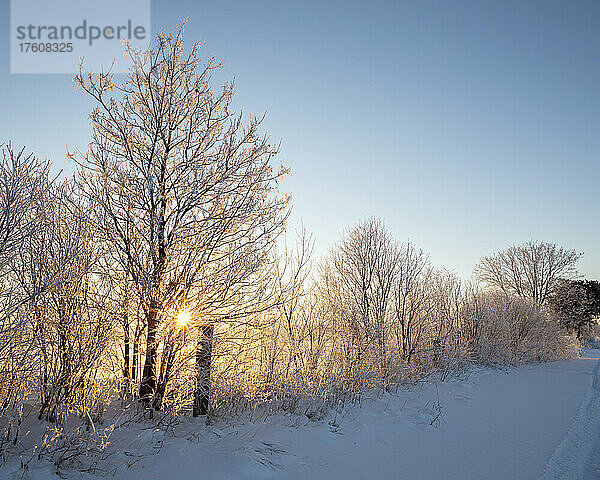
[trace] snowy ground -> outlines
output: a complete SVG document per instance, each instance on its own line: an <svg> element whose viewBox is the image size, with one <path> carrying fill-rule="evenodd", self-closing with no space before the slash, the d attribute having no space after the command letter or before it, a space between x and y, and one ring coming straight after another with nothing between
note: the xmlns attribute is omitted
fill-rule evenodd
<svg viewBox="0 0 600 480"><path fill-rule="evenodd" d="M600 443L597 438L600 427L600 389L597 378L600 350L586 350L582 358L547 364L535 364L507 370L477 369L465 379L422 385L377 398L364 400L361 408L346 408L342 414L333 412L323 419L310 420L305 417L280 415L232 426L224 424L208 426L190 419L177 427L175 434L141 429L115 432L113 439L116 452L103 467L120 479L170 480L189 479L413 479L584 479L599 478ZM12 463L0 469L0 478L21 478L40 479L57 478L49 464L33 463L24 476ZM61 472L63 478L96 478L88 474Z"/></svg>

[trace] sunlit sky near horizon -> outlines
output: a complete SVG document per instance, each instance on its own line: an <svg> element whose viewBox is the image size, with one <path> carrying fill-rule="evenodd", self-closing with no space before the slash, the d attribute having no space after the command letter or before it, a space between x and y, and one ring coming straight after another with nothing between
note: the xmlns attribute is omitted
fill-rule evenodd
<svg viewBox="0 0 600 480"><path fill-rule="evenodd" d="M551 241L586 253L578 266L585 277L600 279L599 177L600 125L600 2L551 1L367 2L340 1L264 2L156 1L152 1L152 29L173 28L180 18L188 18L185 42L204 41L202 55L222 58L226 65L217 83L236 77L237 105L246 113L268 114L263 127L273 140L282 144L281 160L292 169L282 188L293 195L292 230L302 223L316 235L317 253L323 254L345 229L364 216L380 216L398 240L408 239L431 254L432 263L467 277L478 259L496 250L531 239ZM9 0L2 0L0 50L0 142L10 140L54 161L57 168L73 171L65 158L65 149L85 148L91 135L87 118L92 104L76 91L69 75L11 75L9 60Z"/></svg>

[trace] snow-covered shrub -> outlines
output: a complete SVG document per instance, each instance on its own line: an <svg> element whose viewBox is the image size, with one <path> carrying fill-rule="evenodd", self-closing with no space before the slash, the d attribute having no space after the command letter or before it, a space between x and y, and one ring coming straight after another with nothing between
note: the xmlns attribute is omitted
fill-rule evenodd
<svg viewBox="0 0 600 480"><path fill-rule="evenodd" d="M16 444L23 418L27 413L26 402L34 392L36 380L37 368L35 351L35 336L32 330L32 312L23 306L40 293L44 286L42 282L37 282L30 290L24 291L15 280L22 272L20 259L30 250L28 248L33 236L44 226L39 211L46 203L51 182L49 178L49 163L39 159L32 154L26 154L24 150L16 151L10 145L0 145L0 241L0 455L8 444Z"/></svg>
<svg viewBox="0 0 600 480"><path fill-rule="evenodd" d="M518 297L495 293L487 293L479 296L476 317L472 319L477 325L477 334L475 338L476 355L478 360L485 363L500 364L515 364L536 361L548 361L577 356L579 347L574 337L564 333L551 315L541 309L531 301Z"/></svg>
<svg viewBox="0 0 600 480"><path fill-rule="evenodd" d="M3 307L0 313L0 452L22 448L23 426L29 416L47 420L59 427L70 417L75 417L80 424L89 423L91 418L97 418L108 404L112 395L114 379L107 375L105 354L113 342L111 316L105 308L105 286L92 274L98 258L93 232L86 220L84 210L75 197L68 182L58 184L49 182L46 170L31 160L24 166L13 156L9 167L2 165L0 176L13 188L12 210L19 206L18 196L33 194L25 188L33 181L27 175L40 177L39 197L33 203L20 203L27 210L11 233L2 231L2 235L20 235L20 240L10 239L17 246L7 258L0 258L1 276L0 295ZM42 439L30 432L26 443L41 446ZM24 182L25 187L17 189L19 182Z"/></svg>

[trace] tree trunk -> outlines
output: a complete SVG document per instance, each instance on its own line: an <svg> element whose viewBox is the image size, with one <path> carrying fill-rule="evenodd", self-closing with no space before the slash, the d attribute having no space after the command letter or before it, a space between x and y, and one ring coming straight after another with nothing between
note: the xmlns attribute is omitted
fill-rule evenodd
<svg viewBox="0 0 600 480"><path fill-rule="evenodd" d="M153 402L153 408L158 411L162 409L162 402L166 391L166 387L170 379L172 368L176 353L173 343L166 347L166 353L163 351L160 368L160 373L157 379L157 386Z"/></svg>
<svg viewBox="0 0 600 480"><path fill-rule="evenodd" d="M139 375L138 368L140 361L140 356L139 347L143 331L143 327L140 327L140 311L138 307L138 311L136 317L136 326L134 331L133 346L132 362L131 371L131 377L132 383L135 383Z"/></svg>
<svg viewBox="0 0 600 480"><path fill-rule="evenodd" d="M130 343L129 326L126 319L123 324L124 334L124 352L123 381L123 394L126 398L130 393L131 389L130 376Z"/></svg>
<svg viewBox="0 0 600 480"><path fill-rule="evenodd" d="M151 308L148 314L148 328L146 346L146 355L141 382L140 383L140 400L144 403L146 407L149 407L156 388L156 332L158 324L157 317L157 308Z"/></svg>
<svg viewBox="0 0 600 480"><path fill-rule="evenodd" d="M201 329L201 339L199 337L196 352L196 365L197 377L196 386L194 394L193 415L195 417L207 414L210 400L210 377L213 335L213 325L204 325L200 327Z"/></svg>
<svg viewBox="0 0 600 480"><path fill-rule="evenodd" d="M137 365L139 353L138 354L139 336L137 333L134 339L133 348L132 364L131 369L131 379L134 383L137 378Z"/></svg>
<svg viewBox="0 0 600 480"><path fill-rule="evenodd" d="M130 336L130 329L128 311L128 293L127 288L125 288L122 307L122 324L124 335L124 354L123 377L123 397L128 397L131 393L132 386L130 379L130 373L131 351L130 345L131 341Z"/></svg>

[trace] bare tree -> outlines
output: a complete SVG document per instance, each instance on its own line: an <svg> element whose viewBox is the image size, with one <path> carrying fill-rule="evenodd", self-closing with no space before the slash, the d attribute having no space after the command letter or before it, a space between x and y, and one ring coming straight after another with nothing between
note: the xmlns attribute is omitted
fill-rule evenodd
<svg viewBox="0 0 600 480"><path fill-rule="evenodd" d="M346 301L348 312L346 316L357 362L361 361L361 357L368 349L376 348L383 358L386 351L387 318L390 308L391 293L395 278L399 254L398 248L394 240L384 226L382 221L372 218L360 222L346 233L339 244L332 250L330 263Z"/></svg>
<svg viewBox="0 0 600 480"><path fill-rule="evenodd" d="M197 303L213 286L211 275L221 278L234 271L230 278L240 279L241 272L248 277L261 268L285 222L288 200L277 195L277 182L286 170L272 166L279 149L258 133L262 118L252 117L247 124L229 108L234 92L232 83L215 92L211 87L211 74L222 66L212 57L202 66L199 59L199 43L194 44L189 53L184 52L182 26L174 34L158 33L154 49L142 52L127 45L126 52L134 64L125 82L118 84L110 73L94 75L81 69L74 81L98 104L91 116L93 140L81 163L80 183L93 209L102 240L111 246L114 266L130 277L145 316L146 330L146 355L139 393L145 404L160 408L165 386L157 384L157 332L161 323L185 308L196 308L200 314L195 316L203 333L198 356L199 364L209 363L213 326L200 316L207 309Z"/></svg>
<svg viewBox="0 0 600 480"><path fill-rule="evenodd" d="M7 419L6 427L0 431L0 449L2 451L4 442L9 440L16 443L23 411L22 407L25 400L35 386L37 367L34 336L32 330L32 315L28 308L31 302L36 300L48 287L47 282L38 281L33 288L27 291L22 290L15 278L16 273L22 273L24 266L20 261L21 255L27 250L34 234L43 230L45 226L44 219L40 214L43 208L47 207L48 195L52 182L49 176L49 162L41 160L32 154L25 153L25 148L15 152L11 144L6 145L2 144L0 148L0 379L0 415Z"/></svg>
<svg viewBox="0 0 600 480"><path fill-rule="evenodd" d="M308 284L308 278L311 272L311 262L314 246L314 241L303 226L303 228L297 239L295 248L291 252L286 245L280 269L277 276L279 289L282 293L284 300L278 308L279 313L284 321L288 352L286 371L286 377L291 369L298 372L305 364L303 345L308 332L306 330L307 324L301 320L306 320L303 309L304 305L303 301L310 293L311 288Z"/></svg>
<svg viewBox="0 0 600 480"><path fill-rule="evenodd" d="M432 308L431 315L430 344L433 348L432 357L434 367L440 370L442 380L453 370L459 367L461 363L468 360L472 353L472 339L473 325L465 319L465 311L470 292L459 278L454 274L446 270L439 270L432 276L432 296L431 300Z"/></svg>
<svg viewBox="0 0 600 480"><path fill-rule="evenodd" d="M416 249L412 244L408 243L401 247L398 263L397 272L393 287L393 330L397 349L402 358L406 363L410 364L413 356L423 344L430 312L432 311L431 294L431 284L432 270L428 256L421 250Z"/></svg>
<svg viewBox="0 0 600 480"><path fill-rule="evenodd" d="M93 270L98 258L94 237L94 230L88 221L85 209L74 196L68 181L52 187L38 214L40 221L39 227L26 241L24 246L16 256L13 265L12 279L27 298L21 307L31 315L29 325L34 345L32 355L37 356L39 364L38 397L40 404L39 416L55 422L61 408L71 406L82 400L82 390L88 388L90 375L98 365L101 354L110 342L111 323L107 318L103 307L106 289L98 280L93 278Z"/></svg>
<svg viewBox="0 0 600 480"><path fill-rule="evenodd" d="M36 215L37 209L44 200L52 183L49 177L49 170L50 166L48 161L42 161L31 153L26 154L24 148L19 151L15 151L10 143L6 145L0 143L0 268L4 268L26 239L30 237L36 227L39 227L38 219Z"/></svg>
<svg viewBox="0 0 600 480"><path fill-rule="evenodd" d="M561 279L569 279L577 276L575 265L582 255L574 250L567 250L553 243L529 241L523 244L512 246L491 256L483 258L476 267L475 274L484 283L507 294L515 294L520 297L532 299L538 306L544 305Z"/></svg>
<svg viewBox="0 0 600 480"><path fill-rule="evenodd" d="M210 403L210 390L212 361L214 354L214 339L218 338L222 345L216 355L222 358L231 352L223 352L224 348L239 331L249 327L257 332L270 322L269 316L272 311L283 303L286 292L282 291L277 270L278 261L273 242L259 247L242 236L239 240L225 246L218 261L207 262L194 290L196 297L194 310L198 329L196 352L196 388L194 394L194 415L206 414Z"/></svg>

